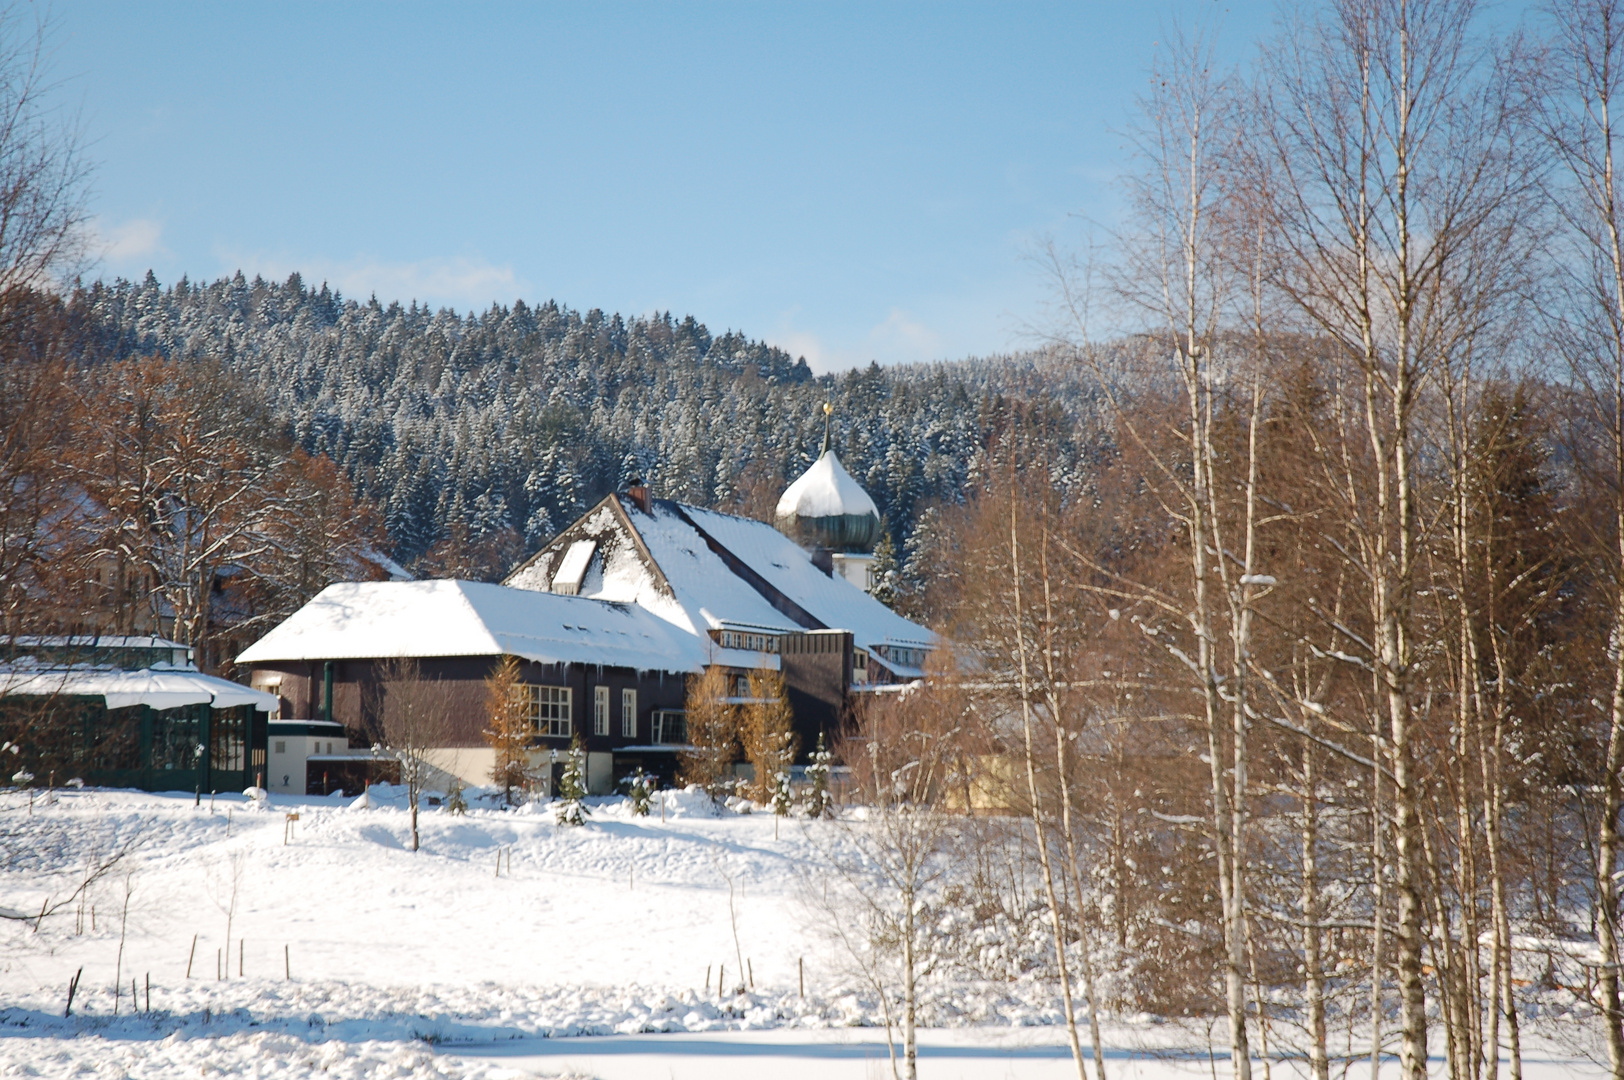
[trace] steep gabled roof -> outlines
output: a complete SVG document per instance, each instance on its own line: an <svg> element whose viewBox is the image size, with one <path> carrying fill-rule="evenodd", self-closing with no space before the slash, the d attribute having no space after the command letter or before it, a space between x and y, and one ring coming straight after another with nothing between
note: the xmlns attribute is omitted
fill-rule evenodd
<svg viewBox="0 0 1624 1080"><path fill-rule="evenodd" d="M703 636L725 624L781 631L836 629L852 631L856 644L867 649L887 642L927 649L936 639L929 630L898 615L843 578L826 574L813 565L811 555L773 527L758 521L655 499L647 512L617 496L610 496L507 577L505 585L547 591L566 552L588 539L596 544L593 557L580 581L579 595L638 604L688 633ZM755 655L734 657L718 651L714 661L749 666Z"/></svg>
<svg viewBox="0 0 1624 1080"><path fill-rule="evenodd" d="M237 657L237 663L333 659L512 655L544 663L576 663L677 672L697 672L707 660L704 644L637 606L460 580L432 580L411 582L354 582L333 584Z"/></svg>
<svg viewBox="0 0 1624 1080"><path fill-rule="evenodd" d="M930 630L902 617L841 576L826 574L814 565L809 554L777 529L759 521L685 506L685 514L698 527L762 577L771 588L804 610L823 627L852 631L856 644L867 649L884 642L928 648L937 640Z"/></svg>

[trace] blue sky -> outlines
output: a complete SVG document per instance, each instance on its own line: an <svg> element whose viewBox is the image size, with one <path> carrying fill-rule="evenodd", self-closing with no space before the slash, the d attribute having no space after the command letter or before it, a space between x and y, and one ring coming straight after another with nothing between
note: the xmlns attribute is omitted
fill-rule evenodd
<svg viewBox="0 0 1624 1080"><path fill-rule="evenodd" d="M1029 256L1048 237L1076 245L1088 221L1110 222L1125 151L1119 136L1161 33L1172 23L1220 18L1222 54L1239 60L1272 22L1273 5L1184 0L1138 3L1000 4L411 5L58 3L54 61L64 100L79 107L97 166L93 203L103 253L97 274L205 279L237 271L329 281L347 294L480 308L520 297L632 313L668 310L774 342L808 358L818 370L999 352L1023 345L1046 289Z"/></svg>

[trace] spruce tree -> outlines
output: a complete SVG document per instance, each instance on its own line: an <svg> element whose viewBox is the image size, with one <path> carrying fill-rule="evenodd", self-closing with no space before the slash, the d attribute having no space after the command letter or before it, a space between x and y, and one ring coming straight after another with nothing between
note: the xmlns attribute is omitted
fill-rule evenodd
<svg viewBox="0 0 1624 1080"><path fill-rule="evenodd" d="M581 745L579 733L575 733L559 781L555 809L555 820L559 826L579 826L585 824L585 818L590 812L583 802L587 794L585 771L585 752Z"/></svg>
<svg viewBox="0 0 1624 1080"><path fill-rule="evenodd" d="M807 815L814 820L832 815L832 797L829 791L829 782L833 757L825 747L824 736L820 731L815 751L811 755L811 759L806 771L811 788L807 798Z"/></svg>
<svg viewBox="0 0 1624 1080"><path fill-rule="evenodd" d="M655 788L655 777L647 773L639 767L625 779L633 816L649 816L651 799Z"/></svg>
<svg viewBox="0 0 1624 1080"><path fill-rule="evenodd" d="M789 816L793 808L793 796L790 780L790 774L786 771L779 771L773 775L771 786L771 808L774 814L781 817Z"/></svg>

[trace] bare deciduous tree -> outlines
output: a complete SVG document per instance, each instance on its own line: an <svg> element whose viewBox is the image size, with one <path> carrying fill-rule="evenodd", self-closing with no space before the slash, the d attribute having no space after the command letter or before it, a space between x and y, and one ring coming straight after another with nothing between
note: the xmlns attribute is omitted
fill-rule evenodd
<svg viewBox="0 0 1624 1080"><path fill-rule="evenodd" d="M416 661L398 658L382 662L378 667L374 692L377 697L374 713L381 721L384 750L400 763L401 781L407 792L411 832L411 847L414 852L420 849L419 808L423 790L437 771L431 760L433 752L446 746L452 726L451 711L457 703L442 680L425 677Z"/></svg>

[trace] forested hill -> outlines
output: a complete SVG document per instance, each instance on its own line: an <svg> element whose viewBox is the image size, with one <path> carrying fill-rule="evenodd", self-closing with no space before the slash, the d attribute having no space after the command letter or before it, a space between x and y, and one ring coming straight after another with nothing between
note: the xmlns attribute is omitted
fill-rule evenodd
<svg viewBox="0 0 1624 1080"><path fill-rule="evenodd" d="M1059 406L1073 411L1083 399L1073 382L1038 355L885 369L877 366L821 377L782 350L733 332L716 336L692 317L623 317L556 304L495 306L479 315L343 298L326 287L307 289L297 274L278 284L239 275L208 284L98 283L77 290L69 304L93 360L145 356L218 359L245 380L305 449L330 455L383 510L396 558L431 572L493 576L605 494L641 474L660 496L762 516L790 479L816 456L823 434L822 402L834 401L836 451L878 504L899 547L906 544L922 509L959 498L1002 408L1000 395L1054 392Z"/></svg>

